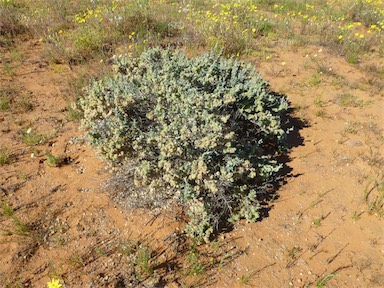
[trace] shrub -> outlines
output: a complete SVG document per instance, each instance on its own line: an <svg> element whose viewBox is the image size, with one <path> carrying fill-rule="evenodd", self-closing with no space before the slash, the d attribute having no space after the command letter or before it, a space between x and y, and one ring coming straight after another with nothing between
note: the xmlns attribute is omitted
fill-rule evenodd
<svg viewBox="0 0 384 288"><path fill-rule="evenodd" d="M260 202L281 166L273 159L284 150L284 141L287 131L282 126L282 117L289 107L286 99L271 92L268 85L253 68L232 59L226 59L213 51L190 60L181 52L155 48L147 51L137 58L123 56L115 57L114 76L93 82L86 90L86 95L79 102L84 114L83 125L87 130L90 140L104 158L116 165L117 171L109 184L128 199L129 207L160 207L179 201L187 211L190 220L186 228L186 233L198 242L208 241L212 233L221 227L241 218L253 221L259 219Z"/></svg>
<svg viewBox="0 0 384 288"><path fill-rule="evenodd" d="M14 37L15 36L26 32L27 28L20 22L21 15L20 11L23 5L17 4L16 5L16 1L12 1L0 0L0 36Z"/></svg>

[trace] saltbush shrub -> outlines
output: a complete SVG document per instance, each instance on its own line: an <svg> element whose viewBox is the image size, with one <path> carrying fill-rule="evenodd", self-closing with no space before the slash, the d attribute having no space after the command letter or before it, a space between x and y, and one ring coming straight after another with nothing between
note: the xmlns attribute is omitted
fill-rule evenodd
<svg viewBox="0 0 384 288"><path fill-rule="evenodd" d="M113 178L110 183L120 195L124 195L131 207L163 207L169 204L182 204L190 220L186 227L187 234L198 242L208 241L212 233L233 221L243 218L249 221L255 221L259 218L260 202L281 166L275 159L285 149L284 140L287 133L282 124L284 114L289 107L286 99L271 92L268 84L253 68L233 59L226 59L213 51L191 59L179 51L152 48L137 58L122 56L114 57L114 76L95 81L86 90L85 96L79 102L84 114L83 125L87 130L90 140L102 156L116 167Z"/></svg>

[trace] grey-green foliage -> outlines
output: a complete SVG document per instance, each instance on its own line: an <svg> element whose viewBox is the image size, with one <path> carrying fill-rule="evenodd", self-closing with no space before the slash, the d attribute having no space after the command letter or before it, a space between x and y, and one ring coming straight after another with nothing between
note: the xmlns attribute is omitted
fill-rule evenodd
<svg viewBox="0 0 384 288"><path fill-rule="evenodd" d="M120 165L111 183L119 192L124 191L134 206L162 206L169 201L179 200L186 207L190 220L185 231L198 242L207 241L212 233L222 224L242 218L252 221L259 219L260 195L265 193L265 186L282 166L272 159L283 150L286 132L283 128L281 118L288 108L287 100L271 92L268 85L254 69L235 60L225 58L214 52L190 59L181 52L155 48L147 51L137 58L126 56L115 57L114 76L96 81L86 89L86 96L79 102L84 114L83 126L87 129L91 142L105 159Z"/></svg>

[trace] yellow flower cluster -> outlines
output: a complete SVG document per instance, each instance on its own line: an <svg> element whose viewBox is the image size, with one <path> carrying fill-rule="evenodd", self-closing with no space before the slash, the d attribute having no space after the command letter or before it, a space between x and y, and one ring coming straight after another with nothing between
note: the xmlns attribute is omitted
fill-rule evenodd
<svg viewBox="0 0 384 288"><path fill-rule="evenodd" d="M61 284L59 279L53 279L47 283L47 287L50 288L62 288L63 286Z"/></svg>
<svg viewBox="0 0 384 288"><path fill-rule="evenodd" d="M372 15L374 15L376 19L380 19L375 23L371 24L371 25L368 30L368 33L372 33L374 32L381 33L384 29L384 0L356 0L357 3L360 3L364 5L367 5L371 11Z"/></svg>
<svg viewBox="0 0 384 288"><path fill-rule="evenodd" d="M0 6L4 6L11 5L14 3L14 0L0 0Z"/></svg>
<svg viewBox="0 0 384 288"><path fill-rule="evenodd" d="M303 7L303 11L298 11L289 9L285 6L276 4L273 6L275 13L279 13L287 16L293 18L297 18L302 19L306 21L314 21L318 19L318 17L319 11L322 12L319 8L320 7L315 7L315 6L308 3L305 3L305 7ZM321 19L324 19L324 16L322 16Z"/></svg>
<svg viewBox="0 0 384 288"><path fill-rule="evenodd" d="M81 13L75 15L75 22L79 24L85 23L88 20L92 18L98 19L100 23L101 22L103 21L102 15L101 17L102 12L100 9L92 10L94 9L90 9L85 12Z"/></svg>
<svg viewBox="0 0 384 288"><path fill-rule="evenodd" d="M246 22L251 16L255 17L254 13L257 12L257 6L253 4L253 1L249 0L244 0L230 1L223 3L224 1L215 0L217 1L213 1L212 6L205 10L198 10L193 8L192 5L188 4L184 7L180 7L179 12L185 11L187 14L187 19L191 21L195 24L201 25L202 27L211 31L220 26L220 29L228 30L234 27L240 28L244 22ZM244 33L249 30L245 28L241 30ZM254 27L252 30L253 31L257 30Z"/></svg>

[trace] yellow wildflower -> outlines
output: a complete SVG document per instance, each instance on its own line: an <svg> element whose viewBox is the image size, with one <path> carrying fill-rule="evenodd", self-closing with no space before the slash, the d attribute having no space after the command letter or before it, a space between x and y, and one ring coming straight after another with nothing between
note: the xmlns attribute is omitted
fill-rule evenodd
<svg viewBox="0 0 384 288"><path fill-rule="evenodd" d="M50 288L60 288L64 287L60 284L60 280L58 279L52 279L51 281L47 283L47 287Z"/></svg>

